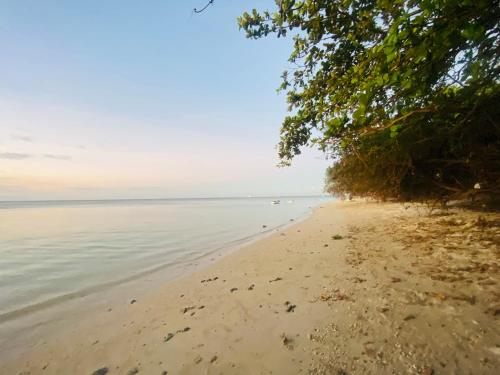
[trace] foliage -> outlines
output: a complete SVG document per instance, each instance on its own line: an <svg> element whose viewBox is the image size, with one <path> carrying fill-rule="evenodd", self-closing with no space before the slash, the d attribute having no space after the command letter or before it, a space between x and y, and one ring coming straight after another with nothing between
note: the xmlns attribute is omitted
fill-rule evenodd
<svg viewBox="0 0 500 375"><path fill-rule="evenodd" d="M282 123L279 153L283 165L288 165L304 146L313 145L328 153L335 162L326 174L328 191L411 199L432 197L445 199L472 191L500 193L500 131L498 107L500 96L499 72L500 28L500 0L280 0L275 11L244 13L237 21L248 37L256 39L274 34L280 37L293 36L294 47L289 59L292 67L283 73L280 89L286 92L290 113Z"/></svg>

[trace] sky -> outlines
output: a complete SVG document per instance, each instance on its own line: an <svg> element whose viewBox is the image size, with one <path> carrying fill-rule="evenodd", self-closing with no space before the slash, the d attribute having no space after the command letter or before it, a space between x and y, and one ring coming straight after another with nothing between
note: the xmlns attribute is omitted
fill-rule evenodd
<svg viewBox="0 0 500 375"><path fill-rule="evenodd" d="M218 0L202 14L193 14L193 8L203 6L206 0L85 0L0 0L0 196L0 200L81 199L306 195L320 194L323 190L324 172L329 163L319 151L307 149L289 168L278 168L277 146L281 121L286 114L286 97L276 92L291 49L291 40L270 38L249 41L239 29L235 18L245 10L273 8L274 0Z"/></svg>

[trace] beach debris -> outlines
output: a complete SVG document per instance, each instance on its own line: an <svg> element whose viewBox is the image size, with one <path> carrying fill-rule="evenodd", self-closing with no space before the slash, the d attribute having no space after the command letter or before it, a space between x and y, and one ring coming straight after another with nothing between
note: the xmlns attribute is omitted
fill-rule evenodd
<svg viewBox="0 0 500 375"><path fill-rule="evenodd" d="M137 302L137 300L136 299L132 299L130 302L130 304L133 304Z"/></svg>
<svg viewBox="0 0 500 375"><path fill-rule="evenodd" d="M252 284L248 287L248 290L253 290L255 286L256 285Z"/></svg>
<svg viewBox="0 0 500 375"><path fill-rule="evenodd" d="M167 336L164 337L164 342L167 342L172 339L175 335L174 333L168 333Z"/></svg>
<svg viewBox="0 0 500 375"><path fill-rule="evenodd" d="M423 368L419 374L424 375L434 375L435 373L433 368L427 366Z"/></svg>
<svg viewBox="0 0 500 375"><path fill-rule="evenodd" d="M442 301L446 300L449 297L445 294L440 292L436 292L432 293L432 296Z"/></svg>
<svg viewBox="0 0 500 375"><path fill-rule="evenodd" d="M332 239L335 240L342 240L343 238L344 237L339 234L334 234L336 235L332 236Z"/></svg>
<svg viewBox="0 0 500 375"><path fill-rule="evenodd" d="M416 319L416 316L412 314L407 315L403 320L406 321L407 321L411 320Z"/></svg>
<svg viewBox="0 0 500 375"><path fill-rule="evenodd" d="M212 363L216 362L218 358L217 355L215 355L210 359L210 363Z"/></svg>
<svg viewBox="0 0 500 375"><path fill-rule="evenodd" d="M391 277L391 282L394 283L401 282L402 280L401 278L397 277Z"/></svg>
<svg viewBox="0 0 500 375"><path fill-rule="evenodd" d="M236 291L239 289L235 287L231 288L230 291L231 293Z"/></svg>
<svg viewBox="0 0 500 375"><path fill-rule="evenodd" d="M200 355L197 355L194 359L194 363L197 364L201 363L203 359Z"/></svg>
<svg viewBox="0 0 500 375"><path fill-rule="evenodd" d="M324 244L324 247L328 247L329 245L328 244Z"/></svg>
<svg viewBox="0 0 500 375"><path fill-rule="evenodd" d="M267 228L267 225L262 225L262 228Z"/></svg>
<svg viewBox="0 0 500 375"><path fill-rule="evenodd" d="M133 367L135 368L130 369L127 374L128 375L135 375L139 373L139 369L137 367Z"/></svg>
<svg viewBox="0 0 500 375"><path fill-rule="evenodd" d="M168 342L169 341L177 334L187 332L191 329L190 327L186 327L182 329L177 330L175 333L170 332L165 336L164 337L164 342Z"/></svg>
<svg viewBox="0 0 500 375"><path fill-rule="evenodd" d="M162 375L167 375L168 373L165 369L162 373Z"/></svg>
<svg viewBox="0 0 500 375"><path fill-rule="evenodd" d="M319 297L320 300L323 301L327 301L331 299L332 297L333 296L329 293L321 293Z"/></svg>
<svg viewBox="0 0 500 375"><path fill-rule="evenodd" d="M295 221L293 220L295 219L290 219L291 222Z"/></svg>
<svg viewBox="0 0 500 375"><path fill-rule="evenodd" d="M217 276L213 278L209 278L207 279L201 280L201 283L209 282L218 280L218 276Z"/></svg>
<svg viewBox="0 0 500 375"><path fill-rule="evenodd" d="M341 300L346 300L348 299L347 295L341 292L336 292L334 296L334 300L336 301Z"/></svg>
<svg viewBox="0 0 500 375"><path fill-rule="evenodd" d="M283 332L280 336L280 337L282 340L283 345L289 350L293 350L294 348L294 339L289 337L284 333Z"/></svg>
<svg viewBox="0 0 500 375"><path fill-rule="evenodd" d="M364 279L359 277L355 277L351 280L355 283L361 283L366 282L366 279Z"/></svg>
<svg viewBox="0 0 500 375"><path fill-rule="evenodd" d="M348 298L346 294L338 290L337 290L333 292L324 292L320 294L319 299L319 300L323 301L327 301L331 300L335 301L344 300L348 300Z"/></svg>
<svg viewBox="0 0 500 375"><path fill-rule="evenodd" d="M285 304L286 307L287 305L286 312L290 313L288 312L294 312L294 310L297 306L293 304L289 301L286 301Z"/></svg>
<svg viewBox="0 0 500 375"><path fill-rule="evenodd" d="M184 314L189 311L197 308L195 307L197 306L187 306L189 307L185 307L181 309L181 312Z"/></svg>
<svg viewBox="0 0 500 375"><path fill-rule="evenodd" d="M202 305L198 306L199 311L200 309L204 309L205 307L205 305Z"/></svg>
<svg viewBox="0 0 500 375"><path fill-rule="evenodd" d="M109 372L109 368L107 367L103 367L101 368L100 368L96 370L91 374L93 375L105 375Z"/></svg>
<svg viewBox="0 0 500 375"><path fill-rule="evenodd" d="M496 316L500 315L500 307L490 306L483 312L486 314L490 314L494 316Z"/></svg>
<svg viewBox="0 0 500 375"><path fill-rule="evenodd" d="M276 282L277 281L284 280L280 277L276 277L275 279L269 281L269 283Z"/></svg>

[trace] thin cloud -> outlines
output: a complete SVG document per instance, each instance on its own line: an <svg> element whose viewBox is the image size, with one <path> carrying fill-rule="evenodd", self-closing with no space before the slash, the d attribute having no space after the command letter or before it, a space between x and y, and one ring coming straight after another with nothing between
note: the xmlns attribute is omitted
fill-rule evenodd
<svg viewBox="0 0 500 375"><path fill-rule="evenodd" d="M62 160L67 161L71 161L72 159L72 157L68 155L49 154L44 154L43 157L49 159Z"/></svg>
<svg viewBox="0 0 500 375"><path fill-rule="evenodd" d="M0 153L0 159L14 160L18 160L30 158L34 155L23 153L5 152L1 152L3 153Z"/></svg>
<svg viewBox="0 0 500 375"><path fill-rule="evenodd" d="M12 134L11 137L12 140L27 142L31 142L34 140L31 137L23 135L16 134Z"/></svg>

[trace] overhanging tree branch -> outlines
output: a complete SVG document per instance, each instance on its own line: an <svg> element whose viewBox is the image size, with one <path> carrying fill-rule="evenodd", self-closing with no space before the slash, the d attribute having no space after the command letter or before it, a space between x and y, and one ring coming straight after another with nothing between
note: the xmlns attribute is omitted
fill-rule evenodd
<svg viewBox="0 0 500 375"><path fill-rule="evenodd" d="M201 9L199 10L196 8L195 8L192 10L196 13L201 13L207 9L210 5L213 5L214 1L215 0L209 0L207 4Z"/></svg>

